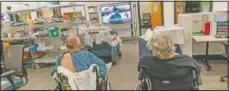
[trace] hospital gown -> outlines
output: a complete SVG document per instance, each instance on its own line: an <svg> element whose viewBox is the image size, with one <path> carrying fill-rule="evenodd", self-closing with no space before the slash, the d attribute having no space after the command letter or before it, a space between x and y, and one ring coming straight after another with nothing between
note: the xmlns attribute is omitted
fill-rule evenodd
<svg viewBox="0 0 229 91"><path fill-rule="evenodd" d="M92 64L96 64L99 68L99 74L101 77L105 77L106 75L107 70L106 65L103 61L104 60L102 60L93 54L87 51L77 51L79 52L75 52L71 53L72 60L73 66L74 66L76 71L79 72L86 70L90 69L89 68ZM63 54L59 55L61 56L57 56L56 66L54 67L58 68L56 67L61 65L61 60L63 56Z"/></svg>

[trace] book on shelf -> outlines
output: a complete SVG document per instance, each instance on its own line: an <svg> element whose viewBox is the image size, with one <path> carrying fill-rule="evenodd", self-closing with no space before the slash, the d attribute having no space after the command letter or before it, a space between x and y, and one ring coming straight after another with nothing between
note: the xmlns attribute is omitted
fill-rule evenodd
<svg viewBox="0 0 229 91"><path fill-rule="evenodd" d="M228 32L217 32L216 35L228 35Z"/></svg>
<svg viewBox="0 0 229 91"><path fill-rule="evenodd" d="M219 21L211 22L211 34L218 38L227 38L228 36L228 31L229 33L228 28L228 20L223 20L225 21Z"/></svg>

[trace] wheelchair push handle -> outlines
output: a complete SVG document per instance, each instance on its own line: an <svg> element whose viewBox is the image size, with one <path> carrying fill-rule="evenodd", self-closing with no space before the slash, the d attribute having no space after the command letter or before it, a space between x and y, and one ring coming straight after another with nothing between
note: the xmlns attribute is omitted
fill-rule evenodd
<svg viewBox="0 0 229 91"><path fill-rule="evenodd" d="M57 69L54 69L51 74L52 77L56 71L57 73Z"/></svg>
<svg viewBox="0 0 229 91"><path fill-rule="evenodd" d="M141 80L142 80L143 76L143 72L144 72L143 68L140 68L138 79Z"/></svg>

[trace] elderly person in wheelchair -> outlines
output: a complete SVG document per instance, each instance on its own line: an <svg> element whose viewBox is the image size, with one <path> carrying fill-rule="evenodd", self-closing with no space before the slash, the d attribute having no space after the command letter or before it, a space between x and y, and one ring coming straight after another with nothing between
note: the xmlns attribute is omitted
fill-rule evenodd
<svg viewBox="0 0 229 91"><path fill-rule="evenodd" d="M200 78L200 74L201 68L197 61L190 57L186 55L182 55L174 52L173 44L171 38L167 35L163 33L155 33L151 40L149 44L149 48L151 49L152 53L152 55L148 56L144 56L140 58L140 61L138 65L138 71L140 72L139 79L140 81L141 79L141 84L138 85L137 89L140 90L193 90L198 89L198 85L202 83Z"/></svg>
<svg viewBox="0 0 229 91"><path fill-rule="evenodd" d="M80 41L78 37L73 35L69 35L66 40L66 46L68 50L59 56L57 58L55 69L54 73L61 73L66 75L62 76L64 75L55 75L58 77L54 80L56 80L58 84L59 85L57 89L62 90L95 90L95 88L94 87L90 88L89 86L90 85L96 82L97 83L97 79L98 77L94 77L93 73L93 72L97 73L94 75L98 76L103 79L106 79L107 75L107 68L105 63L99 58L90 52L81 50L81 45ZM78 87L71 85L77 83L78 85L82 84L78 82L80 81L70 82L73 80L77 80L75 79L83 80L81 79L90 80L92 81L86 81L89 83L86 85L84 83L84 86ZM91 70L91 74L89 71L86 70ZM85 81L81 81L85 83L87 82ZM66 85L68 87L63 87ZM89 87L89 88L84 87L87 86ZM97 87L98 84L96 84ZM65 79L67 78L68 80Z"/></svg>

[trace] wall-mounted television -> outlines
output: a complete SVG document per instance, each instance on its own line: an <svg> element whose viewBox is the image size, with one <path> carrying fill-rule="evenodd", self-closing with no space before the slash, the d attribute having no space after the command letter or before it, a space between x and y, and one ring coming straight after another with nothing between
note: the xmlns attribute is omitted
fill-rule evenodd
<svg viewBox="0 0 229 91"><path fill-rule="evenodd" d="M132 18L131 13L131 5L128 3L121 3L123 4L115 5L104 6L99 9L101 9L101 13L102 23L105 24L109 23L110 24L118 24L127 22L131 22L132 19L131 16Z"/></svg>

